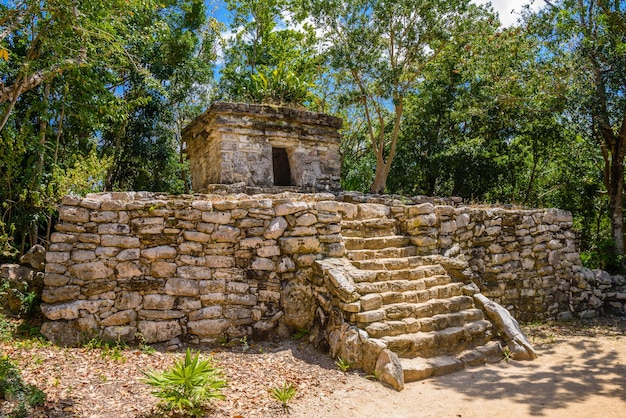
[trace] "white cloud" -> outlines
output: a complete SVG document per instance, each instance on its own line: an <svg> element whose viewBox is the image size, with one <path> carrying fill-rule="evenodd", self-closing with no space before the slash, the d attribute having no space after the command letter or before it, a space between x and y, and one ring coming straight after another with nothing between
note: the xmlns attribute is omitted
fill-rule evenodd
<svg viewBox="0 0 626 418"><path fill-rule="evenodd" d="M495 11L498 12L500 20L503 26L507 27L516 24L521 15L520 12L524 4L531 3L531 10L539 10L546 4L541 0L527 1L523 2L516 0L473 0L473 3L478 4L484 4L491 3Z"/></svg>

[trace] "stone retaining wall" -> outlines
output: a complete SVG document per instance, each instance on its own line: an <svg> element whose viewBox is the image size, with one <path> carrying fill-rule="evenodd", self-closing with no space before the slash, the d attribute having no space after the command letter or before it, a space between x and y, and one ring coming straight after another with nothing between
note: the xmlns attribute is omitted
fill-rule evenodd
<svg viewBox="0 0 626 418"><path fill-rule="evenodd" d="M75 344L88 336L98 335L107 339L134 340L140 333L147 342L168 341L175 346L182 337L194 343L249 336L256 338L287 337L293 329L312 327L319 292L312 267L315 260L330 257L342 257L345 252L340 221L353 219L361 213L370 213L397 219L403 233L411 235L421 254L441 254L464 257L471 266L470 276L488 297L504 305L520 320L553 318L570 308L570 284L581 271L580 258L575 248L570 214L556 210L523 210L441 204L437 201L417 204L392 198L368 198L361 195L347 194L337 197L331 194L217 195L172 196L134 192L90 195L85 198L66 197L60 210L58 223L46 259L46 274L42 310L49 320L41 330L45 335L63 344Z"/></svg>
<svg viewBox="0 0 626 418"><path fill-rule="evenodd" d="M572 218L570 213L556 209L536 210L507 209L487 207L466 207L436 206L426 203L409 207L401 214L407 232L420 253L426 255L436 253L454 256L463 253L472 268L471 278L478 285L485 296L503 305L518 319L524 321L553 318L561 312L569 311L570 287L572 278L580 273L582 266L575 242L576 237L572 229Z"/></svg>

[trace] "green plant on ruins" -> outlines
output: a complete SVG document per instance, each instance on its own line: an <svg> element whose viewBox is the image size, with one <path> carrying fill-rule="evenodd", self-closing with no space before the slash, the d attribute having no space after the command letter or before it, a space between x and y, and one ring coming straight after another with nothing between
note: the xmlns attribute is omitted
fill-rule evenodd
<svg viewBox="0 0 626 418"><path fill-rule="evenodd" d="M42 405L46 399L45 393L33 385L29 385L23 381L18 369L11 361L7 355L0 356L0 398L13 404L8 416L12 418L27 417L32 409L34 407Z"/></svg>
<svg viewBox="0 0 626 418"><path fill-rule="evenodd" d="M272 397L280 402L281 402L283 409L287 412L289 412L289 408L288 404L295 395L297 391L296 387L291 383L287 384L286 382L281 386L279 386L272 388L271 393Z"/></svg>
<svg viewBox="0 0 626 418"><path fill-rule="evenodd" d="M150 371L144 372L144 382L155 388L152 392L155 396L161 399L160 408L169 412L198 417L204 414L207 403L214 399L225 399L221 392L226 385L223 371L216 367L212 357L201 359L199 353L192 355L191 351L187 349L184 359L177 361L169 370L161 371Z"/></svg>
<svg viewBox="0 0 626 418"><path fill-rule="evenodd" d="M339 357L335 363L341 371L345 373L350 369L350 365L348 361L342 357Z"/></svg>

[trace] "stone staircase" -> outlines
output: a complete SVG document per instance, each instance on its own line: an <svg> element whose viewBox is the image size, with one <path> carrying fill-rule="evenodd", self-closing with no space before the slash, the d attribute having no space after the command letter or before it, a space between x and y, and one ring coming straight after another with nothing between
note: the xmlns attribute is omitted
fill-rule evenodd
<svg viewBox="0 0 626 418"><path fill-rule="evenodd" d="M500 360L503 356L500 342L492 339L494 335L493 325L475 304L473 295L479 289L453 279L439 261L446 260L441 256L420 256L410 237L399 234L397 222L381 207L376 210L360 210L355 219L342 222L342 233L346 249L346 260L343 265L337 260L322 265L332 285L327 287L336 290L344 318L370 340L365 346L376 346L392 352L396 357L402 372L401 384L457 371L467 367ZM385 365L377 364L374 372L384 373ZM397 388L393 381L385 381Z"/></svg>

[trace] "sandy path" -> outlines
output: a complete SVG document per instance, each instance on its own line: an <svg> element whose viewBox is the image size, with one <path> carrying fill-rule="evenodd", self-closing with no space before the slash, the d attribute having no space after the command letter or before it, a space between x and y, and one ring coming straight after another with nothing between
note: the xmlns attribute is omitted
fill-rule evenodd
<svg viewBox="0 0 626 418"><path fill-rule="evenodd" d="M316 404L308 401L307 410L293 408L291 416L316 417L505 417L626 417L626 337L603 336L593 338L583 337L568 337L549 344L537 345L539 358L532 362L503 362L409 384L400 392L385 388L378 383L350 376L344 387L339 387L332 395Z"/></svg>

